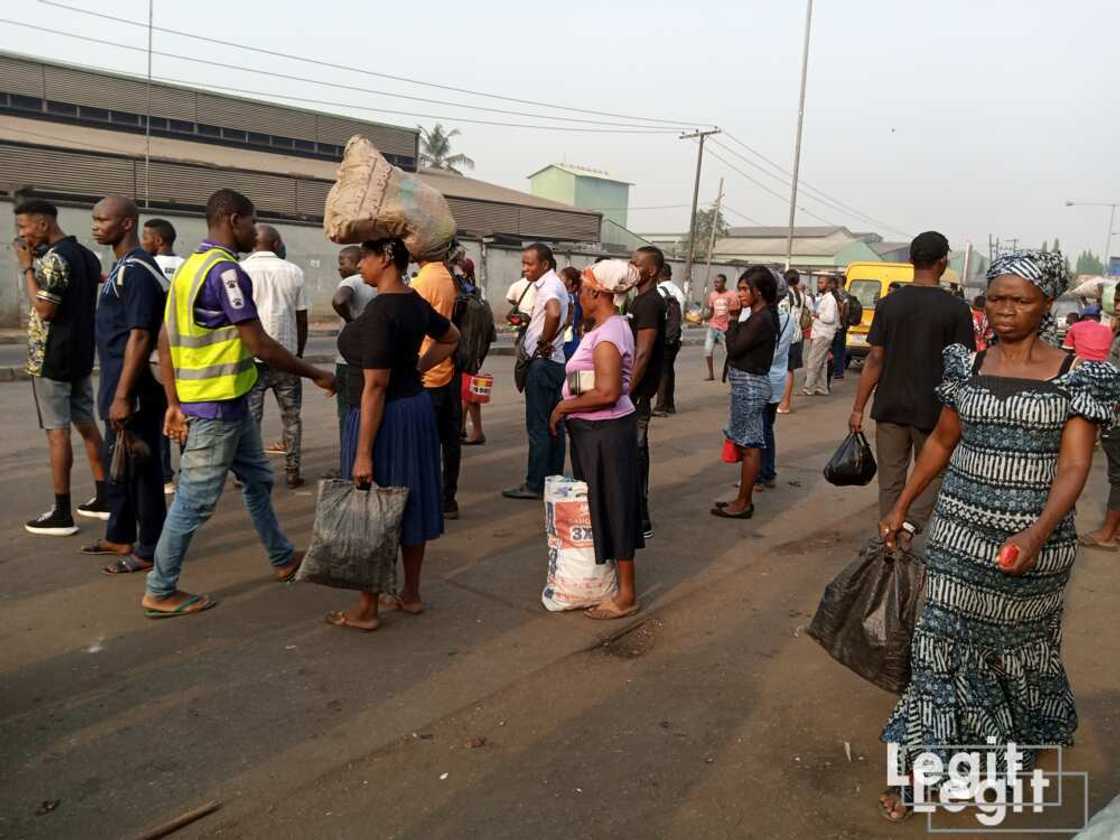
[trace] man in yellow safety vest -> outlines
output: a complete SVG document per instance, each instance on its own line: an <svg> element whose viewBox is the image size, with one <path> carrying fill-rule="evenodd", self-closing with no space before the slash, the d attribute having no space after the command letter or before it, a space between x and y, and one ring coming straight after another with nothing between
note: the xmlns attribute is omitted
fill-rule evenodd
<svg viewBox="0 0 1120 840"><path fill-rule="evenodd" d="M251 250L255 242L255 209L249 198L225 188L211 195L207 204L208 237L177 271L171 283L159 345L160 369L168 404L163 432L184 445L177 491L160 536L142 604L148 617L159 618L198 613L216 604L209 596L186 593L177 588L182 563L195 531L212 515L230 469L243 485L243 499L279 582L293 579L301 559L280 529L270 500L274 474L263 452L259 428L248 411L247 396L257 377L254 356L273 368L308 378L329 393L334 392L334 376L292 355L263 331L253 299L252 282L238 264L237 253Z"/></svg>

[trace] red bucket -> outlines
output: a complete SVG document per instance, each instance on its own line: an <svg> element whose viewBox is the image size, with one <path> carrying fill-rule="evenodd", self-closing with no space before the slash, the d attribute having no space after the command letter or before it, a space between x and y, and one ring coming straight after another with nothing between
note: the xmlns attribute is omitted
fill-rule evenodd
<svg viewBox="0 0 1120 840"><path fill-rule="evenodd" d="M463 398L464 402L484 404L489 402L494 382L494 376L485 373L473 374L475 375L464 374Z"/></svg>
<svg viewBox="0 0 1120 840"><path fill-rule="evenodd" d="M725 437L721 454L721 460L725 463L740 463L743 459L743 455L741 450L735 443Z"/></svg>

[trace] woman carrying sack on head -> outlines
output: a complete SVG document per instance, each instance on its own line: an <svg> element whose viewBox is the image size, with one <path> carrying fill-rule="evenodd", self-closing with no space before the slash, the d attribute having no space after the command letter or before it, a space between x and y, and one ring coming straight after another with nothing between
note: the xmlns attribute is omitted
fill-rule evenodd
<svg viewBox="0 0 1120 840"><path fill-rule="evenodd" d="M1060 653L1064 592L1078 548L1073 509L1087 478L1098 427L1111 427L1120 394L1120 373L1105 362L1074 363L1074 357L1055 346L1051 306L1069 284L1062 255L1031 250L1001 257L989 268L986 313L998 341L980 354L955 343L944 350L944 380L937 392L945 406L896 505L880 524L880 534L892 550L911 503L947 467L928 538L926 599L911 644L911 680L884 728L881 740L900 745L898 773L909 773L914 756L932 745L993 745L1001 753L1009 744L1071 746L1078 719ZM882 816L894 822L909 816L902 792L894 787L879 797ZM1031 771L1036 751L1023 748L1023 771Z"/></svg>
<svg viewBox="0 0 1120 840"><path fill-rule="evenodd" d="M424 612L419 587L426 542L439 537L443 530L440 444L432 402L421 381L421 374L453 355L459 340L459 330L402 281L411 256L400 238L364 242L358 267L364 281L379 291L360 316L346 325L338 337L338 349L349 367L345 392L350 403L344 426L340 465L342 476L351 476L357 486L406 487L409 492L403 516L400 535L405 584L400 593L362 592L358 604L347 611L329 613L326 621L337 626L372 632L379 626L378 606L414 614ZM421 359L419 349L426 335L434 341ZM395 557L391 563L381 580L392 580L395 573Z"/></svg>
<svg viewBox="0 0 1120 840"><path fill-rule="evenodd" d="M583 270L578 293L584 318L593 328L585 332L567 365L561 402L552 410L550 429L554 435L564 422L571 442L571 458L574 478L588 484L588 497L596 563L617 562L618 591L614 598L585 611L590 619L609 620L624 618L640 611L635 588L635 552L645 546L641 528L640 480L637 462L637 417L629 393L635 354L633 333L614 302L639 282L638 270L624 260L605 260Z"/></svg>

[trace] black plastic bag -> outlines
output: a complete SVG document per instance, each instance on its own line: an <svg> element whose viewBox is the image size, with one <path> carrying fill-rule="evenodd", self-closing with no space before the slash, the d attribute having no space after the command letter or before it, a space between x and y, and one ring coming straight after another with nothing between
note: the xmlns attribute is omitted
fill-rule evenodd
<svg viewBox="0 0 1120 840"><path fill-rule="evenodd" d="M351 481L323 479L320 483L311 543L295 579L338 588L375 592L394 592L396 588L396 561L400 538L400 528L409 489L398 487L358 489Z"/></svg>
<svg viewBox="0 0 1120 840"><path fill-rule="evenodd" d="M829 483L838 486L864 486L871 482L878 469L871 448L861 431L848 436L829 461L824 470L824 476Z"/></svg>
<svg viewBox="0 0 1120 840"><path fill-rule="evenodd" d="M855 561L844 569L826 588L808 632L833 658L873 684L897 694L904 690L910 679L910 647L925 584L926 572L924 563L914 554L901 550L891 551L877 538L866 544Z"/></svg>

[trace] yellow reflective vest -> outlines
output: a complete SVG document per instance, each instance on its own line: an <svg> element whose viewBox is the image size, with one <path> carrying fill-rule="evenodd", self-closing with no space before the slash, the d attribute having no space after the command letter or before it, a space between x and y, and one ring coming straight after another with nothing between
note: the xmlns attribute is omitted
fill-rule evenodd
<svg viewBox="0 0 1120 840"><path fill-rule="evenodd" d="M165 311L165 321L178 396L181 402L188 403L231 400L248 393L256 381L257 375L253 355L240 339L237 327L232 325L210 328L197 325L194 314L195 302L211 269L220 262L237 262L235 255L221 247L213 247L208 250L192 254L179 268L171 281Z"/></svg>

